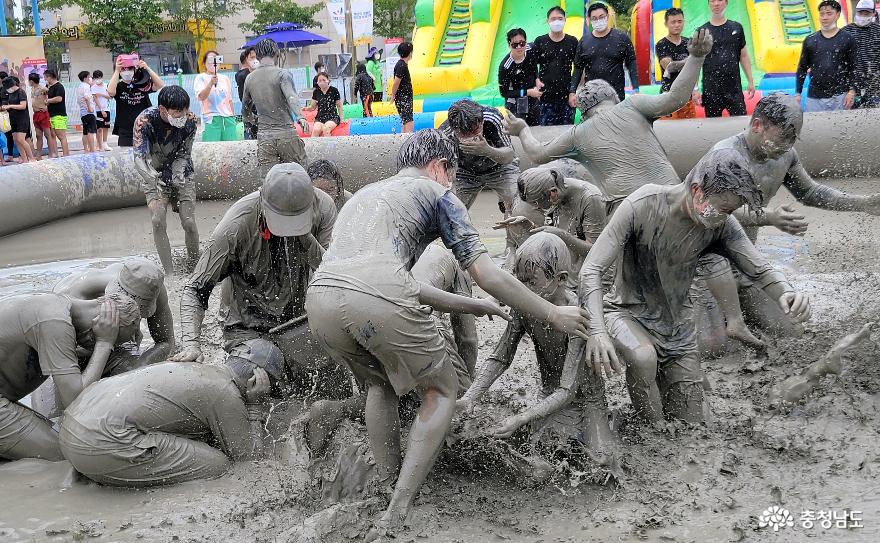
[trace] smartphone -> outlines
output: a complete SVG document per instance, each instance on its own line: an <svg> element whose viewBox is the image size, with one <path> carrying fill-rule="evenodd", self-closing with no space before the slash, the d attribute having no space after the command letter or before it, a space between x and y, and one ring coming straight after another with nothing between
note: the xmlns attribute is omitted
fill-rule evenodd
<svg viewBox="0 0 880 543"><path fill-rule="evenodd" d="M214 58L214 64L216 65L223 64L224 62L224 57L221 55L216 55Z"/></svg>
<svg viewBox="0 0 880 543"><path fill-rule="evenodd" d="M126 68L137 67L140 60L138 54L120 54L118 57L121 63L121 67Z"/></svg>

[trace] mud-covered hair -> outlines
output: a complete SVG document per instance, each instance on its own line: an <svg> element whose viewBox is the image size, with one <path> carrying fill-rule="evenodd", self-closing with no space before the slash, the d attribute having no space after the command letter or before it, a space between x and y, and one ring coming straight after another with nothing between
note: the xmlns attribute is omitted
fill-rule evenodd
<svg viewBox="0 0 880 543"><path fill-rule="evenodd" d="M523 201L530 202L537 198L541 197L554 188L565 188L565 182L563 174L554 168L540 167L526 169L519 176L517 180L518 195Z"/></svg>
<svg viewBox="0 0 880 543"><path fill-rule="evenodd" d="M763 194L754 179L742 154L732 149L719 149L706 154L688 175L686 181L691 185L698 185L706 196L729 193L739 196L752 211L761 214L764 205Z"/></svg>
<svg viewBox="0 0 880 543"><path fill-rule="evenodd" d="M397 165L399 169L410 167L419 168L424 168L434 159L445 159L450 167L456 165L458 158L455 144L445 133L435 129L423 129L415 133L405 140L401 146L397 158Z"/></svg>
<svg viewBox="0 0 880 543"><path fill-rule="evenodd" d="M483 122L483 106L472 100L468 99L461 99L452 104L448 111L448 120L450 127L454 130L468 134L474 132Z"/></svg>
<svg viewBox="0 0 880 543"><path fill-rule="evenodd" d="M344 184L343 179L338 169L334 163L325 159L319 159L310 163L307 169L307 173L312 181L319 179L325 179L335 181L338 193L342 193L344 189Z"/></svg>
<svg viewBox="0 0 880 543"><path fill-rule="evenodd" d="M803 124L803 114L797 101L789 95L781 92L775 92L763 97L756 105L751 119L758 119L764 124L770 124L780 128L794 139L799 134Z"/></svg>
<svg viewBox="0 0 880 543"><path fill-rule="evenodd" d="M256 44L255 48L257 59L268 58L266 57L275 58L279 55L279 49L277 44L274 40L266 38L260 41Z"/></svg>
<svg viewBox="0 0 880 543"><path fill-rule="evenodd" d="M97 301L102 304L105 300L110 301L116 306L118 317L118 323L120 327L124 326L128 326L139 322L142 318L139 305L135 299L120 292L115 292L98 298Z"/></svg>
<svg viewBox="0 0 880 543"><path fill-rule="evenodd" d="M158 105L165 107L167 109L179 111L189 108L190 104L190 99L188 94L183 87L176 85L170 85L162 88L158 95Z"/></svg>
<svg viewBox="0 0 880 543"><path fill-rule="evenodd" d="M544 232L540 232L530 236L518 249L515 254L513 269L515 275L521 282L525 282L539 270L549 279L555 277L561 272L569 272L572 266L570 251L562 240L556 235Z"/></svg>

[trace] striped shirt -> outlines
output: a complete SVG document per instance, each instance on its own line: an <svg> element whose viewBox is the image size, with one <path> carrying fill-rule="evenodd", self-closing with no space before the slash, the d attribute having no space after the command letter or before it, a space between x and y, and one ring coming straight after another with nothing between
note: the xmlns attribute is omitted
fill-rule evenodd
<svg viewBox="0 0 880 543"><path fill-rule="evenodd" d="M503 127L503 118L498 110L483 106L483 125L482 134L490 146L496 148L512 147L512 142L510 137ZM491 172L503 166L488 157L463 153L459 147L458 152L458 170L471 174L478 175ZM458 144L458 141L450 124L446 121L438 128Z"/></svg>
<svg viewBox="0 0 880 543"><path fill-rule="evenodd" d="M880 24L872 23L863 27L853 24L846 25L843 29L854 37L857 45L856 68L855 72L856 86L858 93L864 96L880 96Z"/></svg>

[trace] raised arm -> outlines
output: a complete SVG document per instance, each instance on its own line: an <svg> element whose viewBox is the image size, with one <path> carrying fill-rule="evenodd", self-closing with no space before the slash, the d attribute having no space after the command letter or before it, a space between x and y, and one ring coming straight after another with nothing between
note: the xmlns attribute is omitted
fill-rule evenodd
<svg viewBox="0 0 880 543"><path fill-rule="evenodd" d="M117 87L120 76L121 63L121 59L117 57L113 74L111 76L107 84L107 91L110 97L114 97L116 94Z"/></svg>
<svg viewBox="0 0 880 543"><path fill-rule="evenodd" d="M574 152L574 135L575 127L561 134L548 143L541 143L533 136L530 129L524 120L508 114L504 121L504 126L510 135L519 137L523 150L530 160L537 164L545 164L555 159L568 156Z"/></svg>

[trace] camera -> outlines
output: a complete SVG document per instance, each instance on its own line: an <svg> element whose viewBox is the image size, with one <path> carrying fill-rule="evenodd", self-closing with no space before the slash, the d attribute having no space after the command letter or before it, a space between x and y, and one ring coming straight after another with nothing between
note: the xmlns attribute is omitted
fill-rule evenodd
<svg viewBox="0 0 880 543"><path fill-rule="evenodd" d="M224 57L221 55L215 55L214 60L214 64L216 65L223 64L224 62Z"/></svg>

